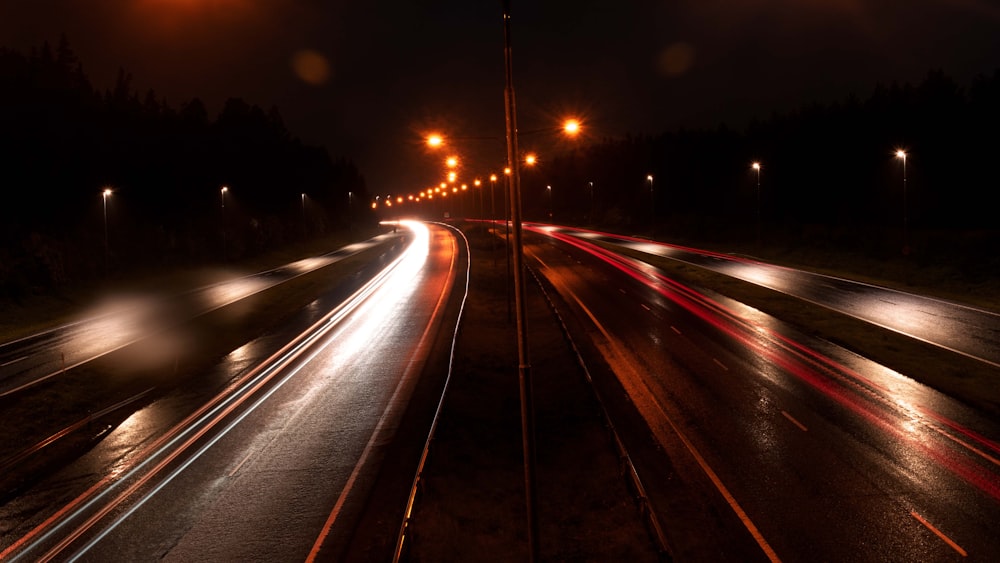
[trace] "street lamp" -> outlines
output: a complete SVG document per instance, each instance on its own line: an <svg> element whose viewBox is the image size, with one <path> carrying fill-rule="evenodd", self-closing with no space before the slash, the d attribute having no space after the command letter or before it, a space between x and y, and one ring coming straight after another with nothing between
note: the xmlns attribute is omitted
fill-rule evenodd
<svg viewBox="0 0 1000 563"><path fill-rule="evenodd" d="M108 198L112 193L112 189L109 187L105 187L102 192L103 212L104 236L105 271L109 271L109 241L108 232L107 209L107 202Z"/></svg>
<svg viewBox="0 0 1000 563"><path fill-rule="evenodd" d="M480 179L476 178L473 183L477 190L479 197L479 218L482 219L484 218L484 196L482 188L482 183Z"/></svg>
<svg viewBox="0 0 1000 563"><path fill-rule="evenodd" d="M349 230L353 230L353 192L349 190L348 195L348 224Z"/></svg>
<svg viewBox="0 0 1000 563"><path fill-rule="evenodd" d="M429 147L434 148L440 147L443 143L443 137L438 134L432 134L427 137L426 143Z"/></svg>
<svg viewBox="0 0 1000 563"><path fill-rule="evenodd" d="M588 183L590 191L590 200L591 204L590 215L590 220L591 224L594 224L595 202L595 190L593 181L589 181Z"/></svg>
<svg viewBox="0 0 1000 563"><path fill-rule="evenodd" d="M653 186L653 175L647 174L646 178L649 183L650 202L651 206L650 210L651 218L651 222L655 222L655 215L656 217L655 208L655 198Z"/></svg>
<svg viewBox="0 0 1000 563"><path fill-rule="evenodd" d="M536 509L535 470L535 431L532 377L528 346L527 313L524 276L520 185L516 103L513 82L511 32L510 0L503 0L504 52L505 85L504 92L507 159L512 171L510 178L510 209L513 228L513 277L516 308L516 327L519 374L520 408L522 432L522 448L524 465L527 535L529 547L528 563L533 563L539 559L538 523Z"/></svg>
<svg viewBox="0 0 1000 563"><path fill-rule="evenodd" d="M227 237L225 215L225 196L228 191L228 187L224 185L220 189L220 209L221 219L223 251L223 260L226 261L227 249Z"/></svg>
<svg viewBox="0 0 1000 563"><path fill-rule="evenodd" d="M301 204L302 226L303 236L306 237L308 233L307 231L306 212L306 194L301 192Z"/></svg>
<svg viewBox="0 0 1000 563"><path fill-rule="evenodd" d="M576 119L567 119L564 123L563 130L567 135L572 136L576 136L580 131L581 126L579 121Z"/></svg>
<svg viewBox="0 0 1000 563"><path fill-rule="evenodd" d="M895 156L902 160L903 204L903 253L908 254L909 250L907 229L908 225L907 200L907 183L906 168L907 154L904 150L900 149L896 151Z"/></svg>
<svg viewBox="0 0 1000 563"><path fill-rule="evenodd" d="M760 178L761 164L756 161L752 163L752 167L756 172L756 202L757 244L760 245L761 241L761 220L760 201L761 197L760 184Z"/></svg>
<svg viewBox="0 0 1000 563"><path fill-rule="evenodd" d="M550 222L553 217L553 213L552 188L551 184L546 186L549 202L549 216Z"/></svg>

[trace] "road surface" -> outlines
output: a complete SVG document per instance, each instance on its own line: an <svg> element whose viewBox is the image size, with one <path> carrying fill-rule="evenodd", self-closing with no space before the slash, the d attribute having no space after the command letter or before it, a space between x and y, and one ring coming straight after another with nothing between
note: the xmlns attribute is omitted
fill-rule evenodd
<svg viewBox="0 0 1000 563"><path fill-rule="evenodd" d="M245 362L274 342L251 342L227 356L224 369L244 369L237 379L181 418L179 405L192 404L182 391L153 402L116 427L86 455L3 507L0 559L105 561L114 560L218 561L335 559L349 540L384 451L395 431L425 362L431 342L445 319L446 303L461 268L456 236L445 227L410 224L414 241L393 264L346 301L312 314L318 319L262 361Z"/></svg>
<svg viewBox="0 0 1000 563"><path fill-rule="evenodd" d="M0 344L0 397L12 394L43 382L67 370L84 364L133 343L154 332L161 331L318 269L382 244L395 237L390 234L383 234L320 256L305 259L273 269L221 282L170 296L122 296L95 307L94 311L84 314L82 319L43 332Z"/></svg>
<svg viewBox="0 0 1000 563"><path fill-rule="evenodd" d="M551 232L567 234L584 239L603 242L658 256L667 257L721 273L808 301L985 363L1000 369L1000 314L953 302L831 276L784 267L735 256L617 235L564 227L545 228Z"/></svg>
<svg viewBox="0 0 1000 563"><path fill-rule="evenodd" d="M549 228L531 226L527 251L533 265L552 285L591 346L591 363L603 363L628 401L651 438L644 440L642 428L632 428L627 441L668 535L677 561L947 561L951 560L996 561L1000 555L1000 537L994 532L1000 513L1000 427L997 422L907 377L831 344L802 334L778 319L716 294L678 284L649 265L589 244L585 237Z"/></svg>

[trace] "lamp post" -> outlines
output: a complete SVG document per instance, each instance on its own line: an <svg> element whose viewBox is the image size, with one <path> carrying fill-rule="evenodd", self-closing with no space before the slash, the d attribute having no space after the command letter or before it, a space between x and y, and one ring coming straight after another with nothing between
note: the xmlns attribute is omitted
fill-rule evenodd
<svg viewBox="0 0 1000 563"><path fill-rule="evenodd" d="M108 198L112 193L112 189L109 187L105 187L102 192L103 214L104 236L105 273L107 274L109 270L109 240L108 231L107 208L107 202Z"/></svg>
<svg viewBox="0 0 1000 563"><path fill-rule="evenodd" d="M549 202L549 220L552 221L554 212L553 206L552 193L552 188L551 184L546 186Z"/></svg>
<svg viewBox="0 0 1000 563"><path fill-rule="evenodd" d="M301 215L303 236L305 239L307 235L306 212L305 206L306 202L306 193L301 193Z"/></svg>
<svg viewBox="0 0 1000 563"><path fill-rule="evenodd" d="M756 173L756 233L757 245L760 246L761 242L761 211L760 202L761 198L760 181L761 164L755 161L751 164Z"/></svg>
<svg viewBox="0 0 1000 563"><path fill-rule="evenodd" d="M650 202L651 205L650 208L651 224L655 222L655 199L653 185L653 174L647 174L646 178L649 184Z"/></svg>
<svg viewBox="0 0 1000 563"><path fill-rule="evenodd" d="M516 323L522 432L526 502L526 512L530 562L536 561L539 555L538 526L536 515L534 414L532 385L527 332L522 236L516 106L513 82L510 10L510 0L503 0L505 88L505 114L508 161L512 170L510 202L514 252L513 261L516 310Z"/></svg>
<svg viewBox="0 0 1000 563"><path fill-rule="evenodd" d="M895 156L901 159L902 163L902 177L903 199L903 254L909 254L908 233L907 193L907 182L906 169L907 153L901 149L896 151Z"/></svg>
<svg viewBox="0 0 1000 563"><path fill-rule="evenodd" d="M484 196L482 188L482 183L480 179L476 178L473 183L479 196L479 219L484 219ZM475 199L475 194L473 196Z"/></svg>
<svg viewBox="0 0 1000 563"><path fill-rule="evenodd" d="M227 239L225 209L225 196L229 188L225 185L220 188L220 217L222 233L222 252L223 260L225 261L227 257Z"/></svg>
<svg viewBox="0 0 1000 563"><path fill-rule="evenodd" d="M490 188L491 196L491 221L495 222L496 218L495 209L495 187L497 180L497 174L491 174L489 179L491 184L491 190Z"/></svg>
<svg viewBox="0 0 1000 563"><path fill-rule="evenodd" d="M590 181L588 182L590 193L590 212L589 216L591 225L595 224L594 216L595 210L594 181Z"/></svg>

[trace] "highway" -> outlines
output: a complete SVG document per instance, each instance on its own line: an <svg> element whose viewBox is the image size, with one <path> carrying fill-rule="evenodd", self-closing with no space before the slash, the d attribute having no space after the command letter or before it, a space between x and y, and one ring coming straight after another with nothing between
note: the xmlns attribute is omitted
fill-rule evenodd
<svg viewBox="0 0 1000 563"><path fill-rule="evenodd" d="M226 356L216 370L237 375L228 384L207 396L196 389L182 389L149 403L111 430L92 450L0 508L0 559L17 561L260 560L331 560L348 544L385 451L397 429L440 328L456 321L448 317L446 304L464 269L457 236L442 226L407 223L411 243L396 259L348 298L334 303L318 298L305 313L309 325L293 334L283 330L243 345Z"/></svg>
<svg viewBox="0 0 1000 563"><path fill-rule="evenodd" d="M166 296L132 295L118 296L98 305L75 321L49 330L0 344L0 397L37 385L57 375L129 345L153 333L159 332L211 311L224 307L254 294L382 244L393 237L387 233L320 256L305 259L273 269Z"/></svg>
<svg viewBox="0 0 1000 563"><path fill-rule="evenodd" d="M559 227L558 232L628 248L649 254L666 257L718 272L799 298L857 318L876 325L988 364L1000 369L1000 314L958 303L826 275L774 265L747 258L612 234L563 227Z"/></svg>
<svg viewBox="0 0 1000 563"><path fill-rule="evenodd" d="M618 427L630 428L626 439L677 561L995 561L1000 554L1000 541L994 526L1000 515L1000 427L996 420L886 367L827 342L806 335L778 319L710 291L678 284L650 265L589 243L589 237L608 241L608 237L531 224L527 229L529 263L551 284L567 310L593 366L607 366L602 385L610 398L617 389L627 401L610 401ZM722 269L738 270L742 261L709 256ZM759 272L783 271L782 278L794 277L791 271L760 267ZM897 302L898 309L914 307L912 302ZM626 426L630 415L640 422Z"/></svg>

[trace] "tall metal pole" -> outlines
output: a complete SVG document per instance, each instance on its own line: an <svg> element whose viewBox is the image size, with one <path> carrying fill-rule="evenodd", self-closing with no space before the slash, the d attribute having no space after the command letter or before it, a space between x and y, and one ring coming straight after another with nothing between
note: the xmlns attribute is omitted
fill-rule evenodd
<svg viewBox="0 0 1000 563"><path fill-rule="evenodd" d="M539 552L538 543L538 525L536 517L534 415L532 386L528 347L528 336L527 332L521 214L521 206L515 96L513 82L510 11L510 0L503 0L504 43L505 49L505 108L508 161L511 168L511 191L510 204L513 233L513 258L517 343L518 352L523 451L529 549L529 561L537 561Z"/></svg>
<svg viewBox="0 0 1000 563"><path fill-rule="evenodd" d="M226 226L225 203L225 195L228 190L228 186L222 186L220 189L220 218L222 233L222 253L223 261L226 261L227 257L227 237Z"/></svg>
<svg viewBox="0 0 1000 563"><path fill-rule="evenodd" d="M907 198L907 184L906 167L907 155L905 151L900 150L896 153L902 160L903 190L903 254L909 254L908 231L908 221Z"/></svg>
<svg viewBox="0 0 1000 563"><path fill-rule="evenodd" d="M656 221L655 194L653 184L653 177L651 174L647 174L647 179L649 183L650 199L650 205L651 227Z"/></svg>
<svg viewBox="0 0 1000 563"><path fill-rule="evenodd" d="M105 272L106 276L109 271L109 242L108 231L107 208L107 199L111 192L110 188L106 188L102 191L103 209L104 237Z"/></svg>
<svg viewBox="0 0 1000 563"><path fill-rule="evenodd" d="M761 164L755 161L751 165L756 173L756 239L758 248L761 244L761 199L760 182Z"/></svg>

